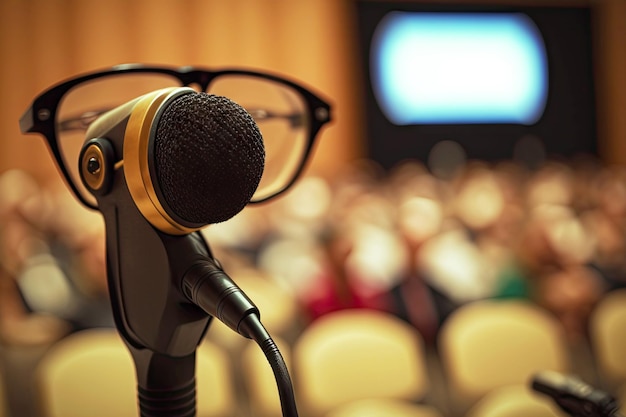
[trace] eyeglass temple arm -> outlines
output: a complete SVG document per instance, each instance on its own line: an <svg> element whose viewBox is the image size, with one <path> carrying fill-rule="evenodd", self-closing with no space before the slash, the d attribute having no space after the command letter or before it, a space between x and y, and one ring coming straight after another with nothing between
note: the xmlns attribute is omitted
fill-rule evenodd
<svg viewBox="0 0 626 417"><path fill-rule="evenodd" d="M22 115L19 120L19 124L21 133L25 134L30 133L36 132L33 130L35 126L34 117L33 106L30 106Z"/></svg>

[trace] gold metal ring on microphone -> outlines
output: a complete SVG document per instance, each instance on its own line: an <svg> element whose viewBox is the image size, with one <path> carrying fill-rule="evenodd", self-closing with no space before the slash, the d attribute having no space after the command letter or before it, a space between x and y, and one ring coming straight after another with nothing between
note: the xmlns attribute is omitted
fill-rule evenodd
<svg viewBox="0 0 626 417"><path fill-rule="evenodd" d="M196 91L187 87L175 87L159 90L145 95L135 105L130 115L125 132L123 148L124 169L127 186L136 205L144 217L156 228L166 233L178 235L188 234L201 228L191 228L181 225L168 214L159 200L150 173L149 167L148 152L152 127L158 111L163 104L182 94L192 93Z"/></svg>

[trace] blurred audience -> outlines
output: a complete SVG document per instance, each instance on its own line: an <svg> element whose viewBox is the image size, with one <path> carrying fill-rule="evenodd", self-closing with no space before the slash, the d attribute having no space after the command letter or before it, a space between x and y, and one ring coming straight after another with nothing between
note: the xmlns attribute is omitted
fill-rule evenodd
<svg viewBox="0 0 626 417"><path fill-rule="evenodd" d="M546 161L530 168L511 161L492 163L460 160L436 171L417 161L406 161L387 172L370 160L357 161L331 180L310 176L301 179L290 192L276 201L248 208L230 221L208 227L203 232L220 261L232 271L254 268L287 291L298 303L308 322L332 311L348 308L374 308L397 314L417 328L428 343L434 344L439 326L454 309L476 299L513 297L529 299L546 308L562 321L573 343L585 339L588 314L606 292L626 285L626 170L606 167L589 157L562 161ZM3 341L26 343L54 339L79 328L113 325L107 297L103 222L99 214L83 208L64 190L42 188L23 171L8 171L0 176L0 332Z"/></svg>
<svg viewBox="0 0 626 417"><path fill-rule="evenodd" d="M330 180L314 176L303 177L289 193L272 202L250 206L227 222L209 226L202 231L214 253L232 277L266 280L269 296L262 300L271 304L276 293L288 298L293 309L282 309L298 329L280 335L296 338L303 327L329 312L351 308L377 309L392 313L417 328L430 349L436 347L439 328L453 311L471 301L489 298L525 298L548 310L562 323L573 347L588 342L588 322L591 311L606 293L626 285L626 169L608 167L589 157L525 165L511 161L492 163L445 158L451 144L446 144L440 156L425 163L407 160L387 172L371 160L356 161ZM107 290L104 223L100 214L83 208L64 187L41 186L25 172L13 170L0 174L0 346L46 346L77 330L114 325Z"/></svg>
<svg viewBox="0 0 626 417"><path fill-rule="evenodd" d="M0 175L0 341L7 344L18 345L47 344L55 341L72 331L84 328L113 325L109 304L104 257L104 230L100 216L86 210L64 189L43 188L24 171L10 170Z"/></svg>
<svg viewBox="0 0 626 417"><path fill-rule="evenodd" d="M43 255L49 250L45 239L40 232L40 224L50 208L49 202L36 182L24 172L12 170L4 173L0 178L0 342L7 344L35 344L46 343L59 338L68 331L64 321L53 315L37 314L29 309L26 297L23 293L19 277L36 256Z"/></svg>
<svg viewBox="0 0 626 417"><path fill-rule="evenodd" d="M289 197L263 207L270 219L271 230L257 247L257 267L292 290L311 320L336 309L357 307L383 309L398 315L413 324L430 343L435 343L438 327L453 310L474 299L515 297L529 299L550 311L563 322L572 343L585 340L589 312L605 293L626 283L624 265L626 178L621 171L605 167L589 158L566 161L547 161L531 169L510 161L495 163L469 161L437 175L421 163L409 160L387 173L370 161L359 161L322 187L319 177L298 183ZM298 217L284 207L300 204L303 210L317 213L308 217ZM306 181L315 182L323 192L318 195ZM323 209L313 210L318 198Z"/></svg>

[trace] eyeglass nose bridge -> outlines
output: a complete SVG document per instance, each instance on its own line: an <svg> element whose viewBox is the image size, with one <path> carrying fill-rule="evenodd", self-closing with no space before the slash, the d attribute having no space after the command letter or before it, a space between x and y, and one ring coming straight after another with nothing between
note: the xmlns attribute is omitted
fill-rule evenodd
<svg viewBox="0 0 626 417"><path fill-rule="evenodd" d="M207 92L210 84L215 78L217 74L209 71L194 69L191 67L183 67L180 71L179 76L181 81L184 86L190 86L197 85L200 91Z"/></svg>

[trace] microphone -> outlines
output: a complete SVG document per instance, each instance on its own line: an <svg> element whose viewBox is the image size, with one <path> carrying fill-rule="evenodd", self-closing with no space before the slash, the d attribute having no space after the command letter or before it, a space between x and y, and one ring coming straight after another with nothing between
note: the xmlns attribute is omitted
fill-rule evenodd
<svg viewBox="0 0 626 417"><path fill-rule="evenodd" d="M264 167L264 150L262 136L252 117L240 106L226 98L202 93L194 93L178 97L161 113L156 130L154 144L154 168L166 211L180 223L194 227L221 222L234 216L250 201L259 183Z"/></svg>
<svg viewBox="0 0 626 417"><path fill-rule="evenodd" d="M108 191L101 179L106 173L100 169L104 164L99 137L124 127L123 138L115 138L113 144L120 148L129 190L142 215L158 229L171 234L189 233L205 226L227 220L242 210L252 197L263 173L265 156L262 136L252 116L239 105L225 97L201 93L185 87L160 90L145 95L103 115L90 126L86 136L93 139L86 143L81 154L81 172L84 184L95 194L103 195Z"/></svg>
<svg viewBox="0 0 626 417"><path fill-rule="evenodd" d="M553 371L544 371L535 375L532 380L532 389L540 393L550 396L561 409L570 415L576 417L606 417L618 415L619 406L615 398L603 391L595 388L589 385L576 377L563 375Z"/></svg>
<svg viewBox="0 0 626 417"><path fill-rule="evenodd" d="M214 316L244 336L263 342L270 339L260 323L258 310L254 304L223 271L198 230L207 225L225 221L240 212L250 200L258 185L263 172L265 155L262 135L253 119L245 109L227 98L199 92L185 86L154 91L137 98L102 115L90 125L78 160L82 182L95 197L105 221L107 258L107 278L115 323L135 362L141 416L191 416L195 414L195 352Z"/></svg>

